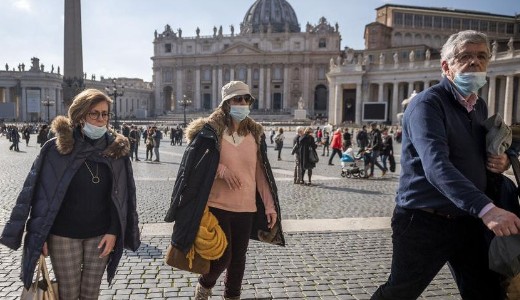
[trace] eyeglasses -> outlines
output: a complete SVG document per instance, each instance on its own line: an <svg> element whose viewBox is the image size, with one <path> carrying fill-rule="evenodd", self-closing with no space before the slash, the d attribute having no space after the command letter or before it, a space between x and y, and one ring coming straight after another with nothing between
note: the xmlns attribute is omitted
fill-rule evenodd
<svg viewBox="0 0 520 300"><path fill-rule="evenodd" d="M461 52L454 56L454 58L457 62L461 64L465 64L469 62L470 61L479 61L479 63L484 64L488 62L491 57L491 55L490 55L485 52L471 53L465 52Z"/></svg>
<svg viewBox="0 0 520 300"><path fill-rule="evenodd" d="M252 99L251 95L247 94L248 95L243 95L235 96L232 98L231 99L233 102L238 103L242 101L243 100L245 100L246 103L250 103Z"/></svg>
<svg viewBox="0 0 520 300"><path fill-rule="evenodd" d="M102 120L106 120L111 117L114 114L105 112L100 112L94 111L96 112L91 112L87 113L87 114L91 120L98 120L101 115Z"/></svg>

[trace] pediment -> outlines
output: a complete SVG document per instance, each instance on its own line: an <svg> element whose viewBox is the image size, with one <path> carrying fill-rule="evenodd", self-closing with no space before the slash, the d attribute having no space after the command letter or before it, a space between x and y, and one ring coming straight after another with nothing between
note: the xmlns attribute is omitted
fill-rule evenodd
<svg viewBox="0 0 520 300"><path fill-rule="evenodd" d="M250 45L243 43L236 43L221 51L221 54L228 55L246 55L257 54L261 54L264 52Z"/></svg>

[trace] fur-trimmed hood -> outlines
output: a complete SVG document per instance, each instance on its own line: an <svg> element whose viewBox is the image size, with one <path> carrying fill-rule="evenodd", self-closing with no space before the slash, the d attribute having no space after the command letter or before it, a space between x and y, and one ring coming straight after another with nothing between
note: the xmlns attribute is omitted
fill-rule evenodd
<svg viewBox="0 0 520 300"><path fill-rule="evenodd" d="M219 108L208 117L206 118L200 118L193 121L189 124L185 131L185 135L188 143L194 139L197 133L201 131L205 124L209 124L213 128L215 129L220 145L224 131L227 127L225 123L225 117L224 112ZM264 132L263 126L255 121L249 117L247 117L241 122L237 131L239 135L244 135L250 132L255 139L257 144L260 145L261 137Z"/></svg>
<svg viewBox="0 0 520 300"><path fill-rule="evenodd" d="M59 153L63 155L71 153L75 144L74 129L71 121L68 117L62 116L58 116L53 121L51 125L51 131L56 135L56 147ZM126 137L110 129L108 129L106 136L108 144L102 155L116 159L128 155L130 151L130 143Z"/></svg>

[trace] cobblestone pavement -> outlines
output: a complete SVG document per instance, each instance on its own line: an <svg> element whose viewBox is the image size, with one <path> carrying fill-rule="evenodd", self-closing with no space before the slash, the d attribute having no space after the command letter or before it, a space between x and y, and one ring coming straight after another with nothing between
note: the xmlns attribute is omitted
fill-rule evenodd
<svg viewBox="0 0 520 300"><path fill-rule="evenodd" d="M379 284L383 283L387 278L391 261L391 229L385 228L376 230L337 230L298 232L294 231L286 232L287 247L278 247L252 241L249 250L242 295L242 299L369 299ZM276 153L270 145L269 153L281 200L282 218L288 220L390 217L394 206L393 200L397 183L397 174L389 174L382 178L376 169L376 177L368 180L341 178L339 159L334 157L335 166L327 166L327 157L321 157L313 176L314 187L294 185L292 181L293 162L291 158L289 144L283 149L281 162L276 160ZM111 288L103 281L100 299L190 299L193 295L197 277L191 273L175 270L163 263L163 257L169 241L169 234L143 235L142 245L136 253L125 252ZM138 208L141 224L145 227L162 222L170 197L175 178L184 147L171 146L167 140L161 144L161 163L144 162L144 147L140 148L141 161L133 164L138 196ZM20 146L21 153L10 151L5 137L0 137L0 144L0 228L7 219L32 163L39 150L34 137L27 148L23 142ZM19 275L21 251L13 251L0 245L0 299L17 299L22 290ZM459 293L446 266L422 295L423 299L460 299ZM220 280L211 299L219 299L224 289Z"/></svg>

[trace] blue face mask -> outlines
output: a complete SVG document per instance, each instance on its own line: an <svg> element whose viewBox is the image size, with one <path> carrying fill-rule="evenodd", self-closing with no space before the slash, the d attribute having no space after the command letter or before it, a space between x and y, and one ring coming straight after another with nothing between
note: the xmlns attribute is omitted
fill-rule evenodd
<svg viewBox="0 0 520 300"><path fill-rule="evenodd" d="M95 140L101 138L106 132L108 127L104 126L99 127L86 122L85 121L83 128L83 133L88 137L91 139Z"/></svg>
<svg viewBox="0 0 520 300"><path fill-rule="evenodd" d="M232 118L240 122L240 121L244 120L249 114L250 112L249 106L237 105L231 105L230 108L230 114Z"/></svg>
<svg viewBox="0 0 520 300"><path fill-rule="evenodd" d="M453 82L456 87L463 97L467 97L469 95L473 93L477 93L479 89L487 83L486 76L486 72L468 72L466 73L456 73Z"/></svg>

